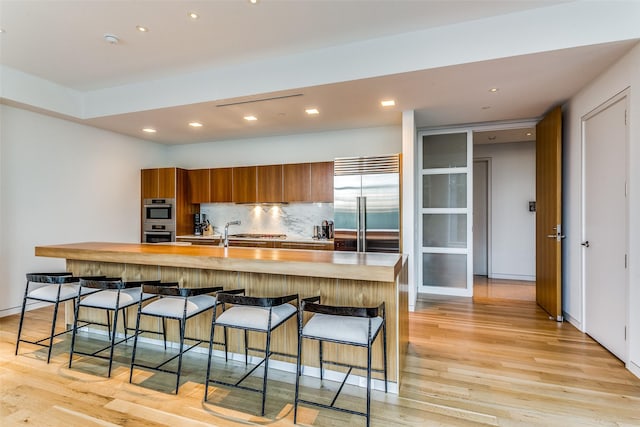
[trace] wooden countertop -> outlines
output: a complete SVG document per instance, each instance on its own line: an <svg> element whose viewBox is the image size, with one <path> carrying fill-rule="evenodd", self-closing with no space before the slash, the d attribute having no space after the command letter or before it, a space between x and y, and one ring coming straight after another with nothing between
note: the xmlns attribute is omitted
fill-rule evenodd
<svg viewBox="0 0 640 427"><path fill-rule="evenodd" d="M394 282L402 267L403 259L402 254L341 252L329 251L255 248L203 246L197 245L183 246L177 245L89 242L43 246L34 247L36 256L92 261L165 266L289 275L387 282Z"/></svg>

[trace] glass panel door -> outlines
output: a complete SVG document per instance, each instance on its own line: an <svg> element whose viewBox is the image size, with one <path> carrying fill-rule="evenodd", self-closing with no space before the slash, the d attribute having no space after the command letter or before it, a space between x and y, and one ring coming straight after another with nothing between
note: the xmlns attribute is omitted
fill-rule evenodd
<svg viewBox="0 0 640 427"><path fill-rule="evenodd" d="M420 132L419 137L419 153L421 178L419 191L422 201L419 214L422 218L419 222L421 241L420 283L419 292L466 296L472 296L473 289L472 262L472 217L472 187L471 177L472 153L472 132L459 131Z"/></svg>

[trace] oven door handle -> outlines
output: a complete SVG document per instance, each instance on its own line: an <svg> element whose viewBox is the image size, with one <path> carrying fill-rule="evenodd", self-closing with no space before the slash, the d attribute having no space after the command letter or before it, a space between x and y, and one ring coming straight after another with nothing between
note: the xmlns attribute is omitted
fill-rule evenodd
<svg viewBox="0 0 640 427"><path fill-rule="evenodd" d="M171 235L172 232L170 231L144 231L143 234L148 235L148 234L165 235Z"/></svg>

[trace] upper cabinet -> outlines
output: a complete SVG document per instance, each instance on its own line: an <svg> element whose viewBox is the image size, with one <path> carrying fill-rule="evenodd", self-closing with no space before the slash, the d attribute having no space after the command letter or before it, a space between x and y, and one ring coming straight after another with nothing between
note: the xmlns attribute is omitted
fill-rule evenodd
<svg viewBox="0 0 640 427"><path fill-rule="evenodd" d="M311 198L311 163L299 163L297 164L287 164L283 165L283 202L308 202L313 201Z"/></svg>
<svg viewBox="0 0 640 427"><path fill-rule="evenodd" d="M311 173L311 201L316 202L328 202L333 203L334 199L334 162L331 161L327 162L310 163Z"/></svg>
<svg viewBox="0 0 640 427"><path fill-rule="evenodd" d="M248 167L234 167L232 170L232 201L236 203L255 203L257 199L257 166L250 166Z"/></svg>
<svg viewBox="0 0 640 427"><path fill-rule="evenodd" d="M190 203L208 203L210 200L210 169L196 169L187 171L189 193Z"/></svg>
<svg viewBox="0 0 640 427"><path fill-rule="evenodd" d="M232 168L217 168L213 169L210 169L210 202L233 202L232 191L232 184L233 180L232 175Z"/></svg>
<svg viewBox="0 0 640 427"><path fill-rule="evenodd" d="M257 166L257 190L256 201L260 203L278 203L283 201L283 170L282 165L271 165L267 166Z"/></svg>
<svg viewBox="0 0 640 427"><path fill-rule="evenodd" d="M156 168L154 169L143 169L141 172L141 192L142 198L176 198L176 168Z"/></svg>
<svg viewBox="0 0 640 427"><path fill-rule="evenodd" d="M187 177L188 201L193 204L210 203L268 203L311 202L333 202L333 162L320 162L318 163L306 163L206 169L198 169L186 171ZM143 170L142 178L143 186L143 198L162 197L175 197L175 168ZM164 178L167 170L172 171L171 180Z"/></svg>

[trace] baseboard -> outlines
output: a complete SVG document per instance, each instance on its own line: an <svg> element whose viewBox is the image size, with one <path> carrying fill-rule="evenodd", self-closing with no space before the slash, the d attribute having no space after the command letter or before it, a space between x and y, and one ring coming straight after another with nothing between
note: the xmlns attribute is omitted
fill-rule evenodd
<svg viewBox="0 0 640 427"><path fill-rule="evenodd" d="M515 280L522 281L528 281L535 282L536 280L535 276L529 275L519 275L509 274L493 273L487 277L491 279Z"/></svg>
<svg viewBox="0 0 640 427"><path fill-rule="evenodd" d="M269 369L275 369L295 374L297 369L295 362L288 362L269 359ZM359 387L366 388L367 384L366 377L350 374L346 384L353 385ZM325 368L323 378L331 381L342 382L344 377L344 373L330 370ZM320 378L320 369L317 367L306 366L302 365L302 374L316 378ZM77 333L82 335L97 334L107 336L106 330L90 328L81 328ZM156 345L164 348L164 344L163 340L145 337L139 337L138 342L147 344ZM372 385L372 390L384 391L384 381L373 378ZM237 353L228 353L228 358L234 361L245 362L245 355ZM398 394L399 391L397 382L388 381L388 393ZM201 354L208 354L208 347L195 347L189 351ZM261 357L249 355L248 359L248 363L255 364L260 362ZM223 350L214 350L212 353L215 357L224 358L225 354ZM168 341L166 347L177 350L179 347L179 343ZM124 334L119 332L115 335L120 338L124 338Z"/></svg>
<svg viewBox="0 0 640 427"><path fill-rule="evenodd" d="M637 364L632 361L629 361L626 365L627 369L637 377L640 378L640 365Z"/></svg>
<svg viewBox="0 0 640 427"><path fill-rule="evenodd" d="M567 313L563 311L563 314L564 320L568 322L578 329L580 331L584 333L584 331L582 327L582 323Z"/></svg>

